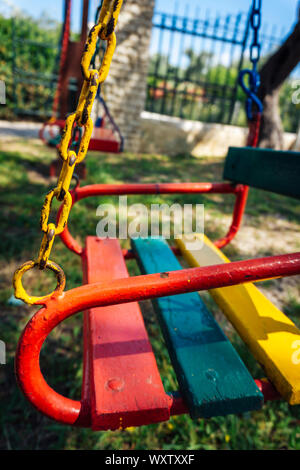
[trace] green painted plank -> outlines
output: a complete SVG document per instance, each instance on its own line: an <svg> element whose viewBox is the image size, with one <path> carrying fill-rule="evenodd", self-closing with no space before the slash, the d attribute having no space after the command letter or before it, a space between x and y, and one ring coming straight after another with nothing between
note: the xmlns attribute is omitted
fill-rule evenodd
<svg viewBox="0 0 300 470"><path fill-rule="evenodd" d="M253 187L300 199L300 186L299 182L300 168L300 153L288 151L277 151L269 149L265 149L246 147L242 148L230 147L228 153L225 163L223 178L232 182L245 184Z"/></svg>
<svg viewBox="0 0 300 470"><path fill-rule="evenodd" d="M237 414L260 408L263 402L263 398L251 376L235 350L222 331L208 310L197 292L154 299L153 301L174 369L176 373L180 389L189 409L192 418L217 416L231 414ZM155 238L132 240L132 247L136 255L142 272L147 274L178 270L182 268L172 251L164 240Z"/></svg>

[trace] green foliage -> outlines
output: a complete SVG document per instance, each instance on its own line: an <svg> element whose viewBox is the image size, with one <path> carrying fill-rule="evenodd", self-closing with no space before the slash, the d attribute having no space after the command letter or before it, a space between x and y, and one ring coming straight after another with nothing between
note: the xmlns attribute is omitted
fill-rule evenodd
<svg viewBox="0 0 300 470"><path fill-rule="evenodd" d="M185 66L175 66L169 63L168 56L157 53L151 56L148 79L148 97L146 109L156 112L194 120L236 124L242 126L246 126L246 118L244 110L245 95L241 87L237 86L238 72L238 63L234 62L230 67L222 64L214 65L213 54L206 52L195 53L194 49L188 48L184 54L188 62ZM297 108L292 102L292 88L291 81L286 81L282 87L280 95L280 109L284 130L290 132L296 132L298 124ZM250 62L244 61L243 68L251 68ZM260 63L264 63L268 56L264 56Z"/></svg>
<svg viewBox="0 0 300 470"><path fill-rule="evenodd" d="M7 94L7 105L0 108L0 114L2 118L11 116L15 108L21 109L24 113L33 111L42 114L47 114L51 107L55 75L57 71L57 63L59 39L61 32L61 25L44 14L38 21L28 17L6 18L0 15L0 78L6 82Z"/></svg>

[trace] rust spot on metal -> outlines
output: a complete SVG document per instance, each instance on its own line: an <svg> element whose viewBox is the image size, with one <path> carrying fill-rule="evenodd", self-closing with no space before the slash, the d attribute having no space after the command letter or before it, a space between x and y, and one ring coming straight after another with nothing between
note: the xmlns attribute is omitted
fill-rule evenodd
<svg viewBox="0 0 300 470"><path fill-rule="evenodd" d="M116 10L119 4L119 0L115 0L113 8L113 11L117 11Z"/></svg>
<svg viewBox="0 0 300 470"><path fill-rule="evenodd" d="M44 270L46 266L46 260L41 260L38 265L38 269L40 270Z"/></svg>
<svg viewBox="0 0 300 470"><path fill-rule="evenodd" d="M113 17L112 16L108 23L106 28L106 32L107 36L109 36L113 33L115 25L115 21Z"/></svg>
<svg viewBox="0 0 300 470"><path fill-rule="evenodd" d="M82 64L80 64L80 67L82 75L84 76L84 68Z"/></svg>
<svg viewBox="0 0 300 470"><path fill-rule="evenodd" d="M96 74L92 77L91 82L91 86L97 86L98 74Z"/></svg>
<svg viewBox="0 0 300 470"><path fill-rule="evenodd" d="M100 37L104 31L104 27L101 27L99 31L98 37L99 36Z"/></svg>
<svg viewBox="0 0 300 470"><path fill-rule="evenodd" d="M66 129L64 127L61 133L62 140L65 136L66 134Z"/></svg>
<svg viewBox="0 0 300 470"><path fill-rule="evenodd" d="M55 230L53 229L51 229L47 234L47 238L49 242L52 240L55 234Z"/></svg>
<svg viewBox="0 0 300 470"><path fill-rule="evenodd" d="M164 273L160 273L160 277L163 278L168 278L169 277L169 273L167 272L162 272Z"/></svg>
<svg viewBox="0 0 300 470"><path fill-rule="evenodd" d="M58 201L62 201L64 199L66 192L63 188L58 195L57 198Z"/></svg>
<svg viewBox="0 0 300 470"><path fill-rule="evenodd" d="M89 91L88 95L86 99L83 111L82 110L81 123L83 125L85 125L89 118L89 115L88 108L92 102L93 98L93 92Z"/></svg>

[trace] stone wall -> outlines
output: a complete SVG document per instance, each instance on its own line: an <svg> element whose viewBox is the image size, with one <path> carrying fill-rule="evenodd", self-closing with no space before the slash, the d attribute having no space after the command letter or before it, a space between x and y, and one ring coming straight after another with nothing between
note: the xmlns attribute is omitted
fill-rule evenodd
<svg viewBox="0 0 300 470"><path fill-rule="evenodd" d="M140 127L141 113L144 109L146 94L146 88L149 59L149 52L152 27L152 19L154 7L154 0L126 0L121 11L116 29L117 41L117 46L108 77L104 86L104 91L106 100L112 115L120 128L125 140L125 150L135 152L139 150L140 146L141 129Z"/></svg>
<svg viewBox="0 0 300 470"><path fill-rule="evenodd" d="M228 146L234 146L239 147L245 145L248 133L248 129L246 128L228 125L210 123L206 123L195 121L183 120L179 118L151 113L143 111L142 116L142 120L141 124L142 134L139 151L145 153L165 154L172 156L189 153L196 157L208 156L219 157L223 157L227 154ZM293 150L295 145L296 135L291 133L284 133L284 150Z"/></svg>

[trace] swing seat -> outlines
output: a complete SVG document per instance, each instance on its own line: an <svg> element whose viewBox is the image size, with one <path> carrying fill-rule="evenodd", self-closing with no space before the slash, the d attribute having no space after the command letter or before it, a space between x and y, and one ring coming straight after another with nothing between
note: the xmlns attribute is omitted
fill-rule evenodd
<svg viewBox="0 0 300 470"><path fill-rule="evenodd" d="M35 314L24 331L18 346L16 357L16 370L19 384L25 395L34 406L47 416L61 423L91 428L95 430L113 430L165 421L172 415L188 413L194 418L232 414L259 409L265 400L278 399L278 394L269 382L261 380L253 380L241 360L208 311L197 293L188 293L157 299L160 322L179 385L179 392L165 391L160 376L138 303L134 301L112 305L104 303L98 308L96 299L90 302L94 287L103 284L101 292L113 295L110 285L114 283L117 296L120 284L125 287L128 276L124 256L118 240L88 237L82 256L85 286L80 286L80 309L77 296L70 291L63 296L52 296L44 308ZM42 344L51 331L61 321L79 310L84 311L84 350L82 395L80 401L67 398L54 391L45 381L39 368L39 357ZM162 267L181 268L168 245L163 240L135 240L133 245L142 269L148 272L158 272ZM160 278L173 274L164 272L159 274Z"/></svg>
<svg viewBox="0 0 300 470"><path fill-rule="evenodd" d="M94 127L91 139L89 145L89 151L96 151L112 153L120 153L122 150L122 145L120 140L116 139L116 136L112 129L101 127ZM50 124L48 123L43 125L39 133L40 138L47 146L52 147L59 148L61 137L61 133L65 125L65 120L58 120ZM50 138L47 139L45 135L45 130L49 127ZM53 127L59 127L59 133L55 135L53 132ZM50 176L54 176L51 172Z"/></svg>
<svg viewBox="0 0 300 470"><path fill-rule="evenodd" d="M24 331L17 352L16 369L19 382L25 395L42 413L62 423L87 427L97 430L120 429L165 421L173 414L189 413L192 418L209 417L237 414L259 409L265 401L283 397L291 404L300 404L300 373L297 365L300 330L251 283L239 284L249 279L264 279L270 276L298 274L300 257L295 254L280 256L271 261L256 260L234 263L233 267L223 268L229 261L206 237L194 235L202 247L190 247L191 239L178 240L179 250L191 265L204 268L196 274L183 269L166 242L160 239L132 240L132 253L148 280L140 277L129 279L123 252L118 240L88 237L84 249L73 238L66 227L61 236L65 244L82 258L85 286L49 298L45 307L35 314ZM58 394L47 385L39 369L39 354L43 341L58 323L69 316L86 309L84 316L84 371L81 401L70 400ZM135 299L154 298L153 302L178 383L179 392L164 389L139 306ZM271 381L253 380L240 358L202 301L195 289L211 288L210 293L266 372ZM152 194L174 192L235 192L236 186L228 184L195 184L180 186L167 184L143 185L102 185L75 189L73 203L89 196L113 194ZM287 160L277 159L277 175L270 187L270 180L259 180L249 172L244 173L242 182L265 189L297 195L297 179L291 177L291 185L277 187L281 174L289 168ZM238 184L242 177L236 171L241 171L249 149L232 149L227 158L224 176ZM261 155L262 169L270 155L260 149L252 155Z"/></svg>

